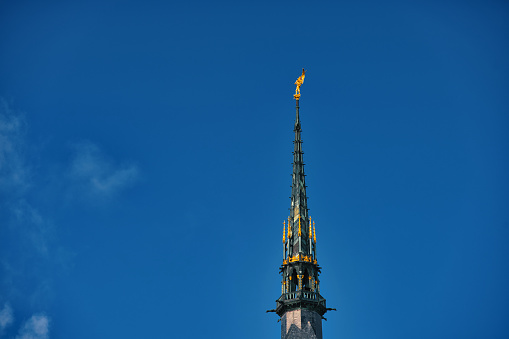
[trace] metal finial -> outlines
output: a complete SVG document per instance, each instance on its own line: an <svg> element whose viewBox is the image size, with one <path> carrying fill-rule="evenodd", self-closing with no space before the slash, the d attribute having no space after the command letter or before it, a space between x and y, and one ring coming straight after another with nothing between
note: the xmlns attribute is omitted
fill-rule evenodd
<svg viewBox="0 0 509 339"><path fill-rule="evenodd" d="M294 93L294 98L298 101L300 98L300 86L303 84L305 76L305 72L306 72L303 67L302 71L302 75L296 80L295 85L297 85L295 95Z"/></svg>

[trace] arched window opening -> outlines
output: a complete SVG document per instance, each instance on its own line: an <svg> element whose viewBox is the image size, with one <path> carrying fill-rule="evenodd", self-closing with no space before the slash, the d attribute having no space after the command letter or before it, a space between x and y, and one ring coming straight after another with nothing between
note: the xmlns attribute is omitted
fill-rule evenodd
<svg viewBox="0 0 509 339"><path fill-rule="evenodd" d="M310 287L311 283L310 274L309 276L308 270L305 270L302 285L303 283L303 290L306 291L310 291L311 289Z"/></svg>
<svg viewBox="0 0 509 339"><path fill-rule="evenodd" d="M298 289L298 279L297 272L294 270L291 276L291 284L290 282L291 287L291 291L297 291Z"/></svg>

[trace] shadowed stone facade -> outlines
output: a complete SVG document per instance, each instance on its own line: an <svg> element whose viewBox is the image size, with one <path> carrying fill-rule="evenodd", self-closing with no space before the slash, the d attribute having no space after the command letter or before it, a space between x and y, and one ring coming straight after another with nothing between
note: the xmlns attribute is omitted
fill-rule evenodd
<svg viewBox="0 0 509 339"><path fill-rule="evenodd" d="M322 329L321 316L313 311L302 309L298 309L284 313L281 319L281 339L322 339Z"/></svg>

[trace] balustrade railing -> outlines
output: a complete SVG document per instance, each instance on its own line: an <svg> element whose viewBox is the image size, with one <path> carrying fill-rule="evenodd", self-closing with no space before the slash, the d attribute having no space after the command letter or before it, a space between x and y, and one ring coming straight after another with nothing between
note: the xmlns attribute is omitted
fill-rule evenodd
<svg viewBox="0 0 509 339"><path fill-rule="evenodd" d="M280 299L283 300L301 299L310 300L314 300L318 301L322 299L320 295L317 292L300 290L299 291L295 291L286 293L283 294Z"/></svg>

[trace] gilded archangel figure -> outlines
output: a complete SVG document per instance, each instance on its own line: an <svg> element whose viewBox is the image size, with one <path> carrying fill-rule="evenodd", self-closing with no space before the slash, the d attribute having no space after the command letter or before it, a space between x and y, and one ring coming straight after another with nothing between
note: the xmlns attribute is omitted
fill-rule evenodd
<svg viewBox="0 0 509 339"><path fill-rule="evenodd" d="M294 98L297 100L299 100L300 96L300 86L303 84L305 76L305 71L303 67L302 71L302 75L296 80L295 85L297 85L295 95L294 93Z"/></svg>

